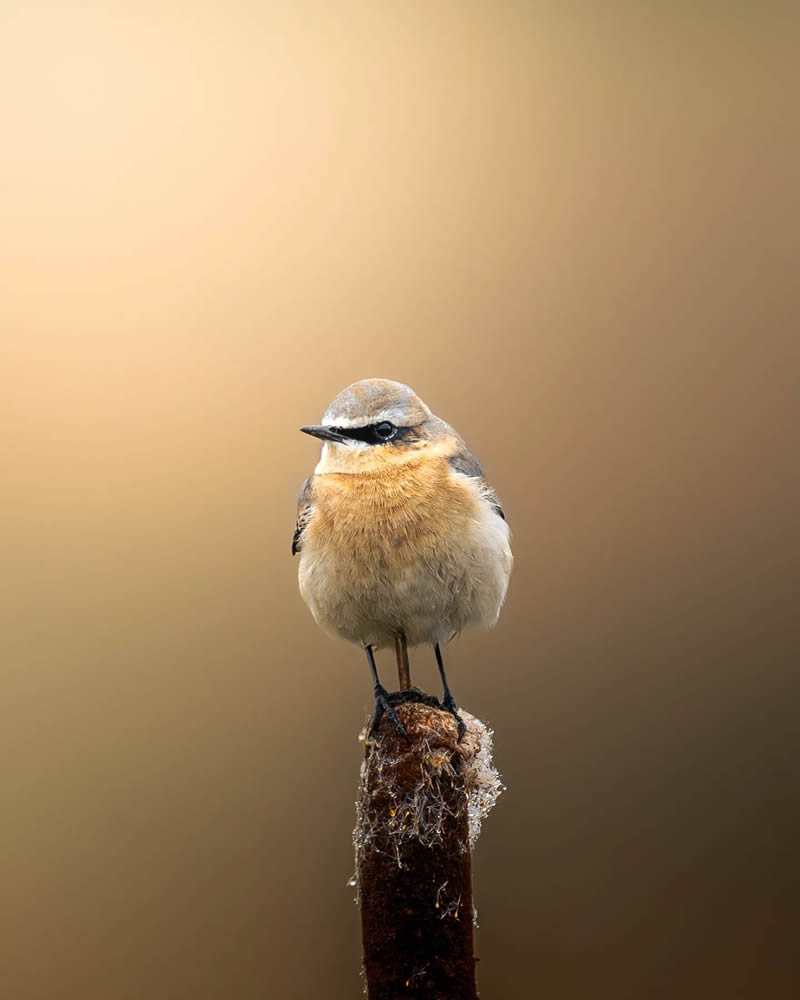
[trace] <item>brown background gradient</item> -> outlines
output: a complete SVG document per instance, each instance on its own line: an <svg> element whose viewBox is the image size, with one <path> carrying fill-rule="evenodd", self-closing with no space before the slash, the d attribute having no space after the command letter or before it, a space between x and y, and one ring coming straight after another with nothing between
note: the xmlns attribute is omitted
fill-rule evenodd
<svg viewBox="0 0 800 1000"><path fill-rule="evenodd" d="M450 676L460 702L492 725L508 790L487 824L475 858L481 989L486 1000L775 999L797 997L796 650L791 649L795 436L798 228L790 210L800 164L793 145L792 20L765 6L487 3L245 3L4 3L0 15L0 367L1 693L0 976L8 1000L354 1000L360 995L358 914L348 887L360 729L372 699L363 654L317 630L299 597L290 549L296 490L315 462L319 445L298 433L351 380L378 375L408 382L469 440L506 504L517 559L507 606L494 633L467 635L449 649ZM437 689L431 652L414 655L415 680Z"/></svg>

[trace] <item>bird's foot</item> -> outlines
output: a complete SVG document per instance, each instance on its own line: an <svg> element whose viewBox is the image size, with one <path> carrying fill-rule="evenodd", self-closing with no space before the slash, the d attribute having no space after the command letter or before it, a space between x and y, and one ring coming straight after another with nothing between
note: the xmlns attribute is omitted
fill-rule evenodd
<svg viewBox="0 0 800 1000"><path fill-rule="evenodd" d="M377 733L384 714L388 716L404 739L410 742L407 731L394 710L394 706L412 703L429 705L433 707L439 707L438 699L413 687L402 691L388 692L381 684L374 687L375 697L375 711L369 729L369 736L373 737Z"/></svg>
<svg viewBox="0 0 800 1000"><path fill-rule="evenodd" d="M369 736L374 737L377 733L384 714L388 715L397 730L406 741L410 742L407 731L397 715L390 700L390 695L382 685L378 684L374 686L375 704L375 709L369 729Z"/></svg>
<svg viewBox="0 0 800 1000"><path fill-rule="evenodd" d="M455 700L450 693L441 702L442 709L450 713L454 718L458 727L458 742L461 742L466 732L466 726L462 718L458 713Z"/></svg>

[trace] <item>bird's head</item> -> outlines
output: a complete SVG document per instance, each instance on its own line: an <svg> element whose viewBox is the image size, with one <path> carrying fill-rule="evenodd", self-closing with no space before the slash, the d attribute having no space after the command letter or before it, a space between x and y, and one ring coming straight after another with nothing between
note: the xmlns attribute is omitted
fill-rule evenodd
<svg viewBox="0 0 800 1000"><path fill-rule="evenodd" d="M366 379L353 383L337 395L324 414L321 424L300 428L303 432L314 436L325 442L318 472L353 472L379 468L385 465L405 461L452 434L450 428L431 413L426 404L405 384L384 379Z"/></svg>

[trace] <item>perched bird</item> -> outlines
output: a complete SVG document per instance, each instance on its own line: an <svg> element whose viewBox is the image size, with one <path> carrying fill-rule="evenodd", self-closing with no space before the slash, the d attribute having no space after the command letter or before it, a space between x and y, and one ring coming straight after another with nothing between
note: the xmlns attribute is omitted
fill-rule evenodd
<svg viewBox="0 0 800 1000"><path fill-rule="evenodd" d="M496 623L506 592L512 565L508 526L498 497L484 479L482 468L460 437L405 384L382 379L368 379L351 384L332 401L320 424L300 429L324 442L319 463L302 488L291 552L300 554L298 586L317 623L328 631L364 646L374 682L375 710L370 730L374 734L385 712L404 736L405 731L393 708L404 696L390 696L379 680L373 651L395 645L401 692L411 689L407 647L432 643L443 686L442 707L454 715L462 737L464 725L447 682L440 648L467 626L491 627Z"/></svg>

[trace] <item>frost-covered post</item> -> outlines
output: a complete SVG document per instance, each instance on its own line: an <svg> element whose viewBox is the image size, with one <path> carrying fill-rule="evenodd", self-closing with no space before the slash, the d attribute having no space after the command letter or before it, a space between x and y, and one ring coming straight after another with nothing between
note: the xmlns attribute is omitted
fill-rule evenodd
<svg viewBox="0 0 800 1000"><path fill-rule="evenodd" d="M398 704L395 708L410 737L406 742L386 717L374 739L366 738L354 835L358 897L361 906L365 978L369 1000L422 1000L472 1000L476 997L471 870L471 852L480 831L481 821L494 804L502 786L493 765L491 732L477 719L460 709L467 730L459 744L454 716L438 708L436 700L420 693L418 702Z"/></svg>

